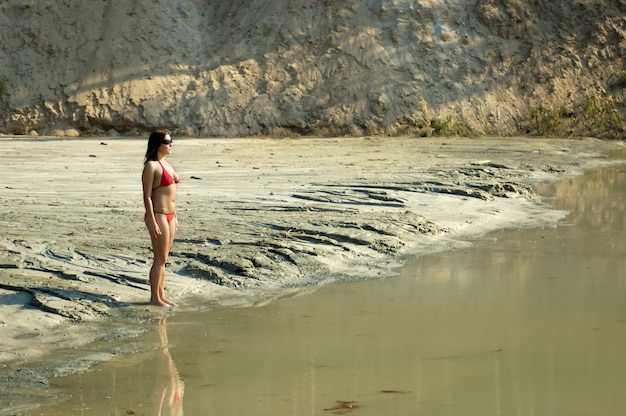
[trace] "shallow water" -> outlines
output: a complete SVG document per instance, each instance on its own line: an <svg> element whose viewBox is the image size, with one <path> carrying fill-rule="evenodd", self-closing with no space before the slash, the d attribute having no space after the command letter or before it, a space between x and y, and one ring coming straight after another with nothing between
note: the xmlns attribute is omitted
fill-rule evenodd
<svg viewBox="0 0 626 416"><path fill-rule="evenodd" d="M121 357L79 375L51 380L51 392L70 398L57 406L37 409L30 414L61 415L318 415L344 414L365 415L622 415L626 404L626 282L625 211L626 203L626 167L614 167L586 173L583 177L543 189L542 193L558 196L552 201L557 208L573 211L559 227L502 231L485 236L472 247L416 259L403 268L399 277L384 280L339 284L256 307L215 309L201 312L175 312L154 323L154 330L137 341L144 352Z"/></svg>

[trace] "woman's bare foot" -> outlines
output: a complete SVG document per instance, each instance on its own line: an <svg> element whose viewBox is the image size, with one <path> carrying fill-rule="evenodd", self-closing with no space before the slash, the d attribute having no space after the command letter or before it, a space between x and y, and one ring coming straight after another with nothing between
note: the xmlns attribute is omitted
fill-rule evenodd
<svg viewBox="0 0 626 416"><path fill-rule="evenodd" d="M151 299L150 302L151 305L163 307L169 307L173 306L173 305L164 301L160 299Z"/></svg>
<svg viewBox="0 0 626 416"><path fill-rule="evenodd" d="M162 300L163 302L172 307L179 306L176 303L168 299L163 297Z"/></svg>
<svg viewBox="0 0 626 416"><path fill-rule="evenodd" d="M164 290L161 290L159 294L159 298L160 300L168 305L173 307L178 306L176 303L168 299L165 295Z"/></svg>

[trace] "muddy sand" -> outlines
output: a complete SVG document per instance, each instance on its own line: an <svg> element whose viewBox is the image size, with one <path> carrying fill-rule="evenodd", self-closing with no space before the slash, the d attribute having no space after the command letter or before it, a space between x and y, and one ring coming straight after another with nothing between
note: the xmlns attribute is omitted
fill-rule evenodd
<svg viewBox="0 0 626 416"><path fill-rule="evenodd" d="M183 309L264 302L291 292L343 280L387 277L408 257L465 246L469 238L497 228L552 224L565 214L547 209L532 190L539 184L563 180L598 165L610 163L609 153L622 148L621 143L587 139L481 138L364 138L324 139L176 139L170 161L181 175L177 207L180 224L168 266L165 291ZM144 224L140 177L146 138L99 138L77 139L2 137L3 159L0 170L3 180L0 249L0 384L14 389L46 387L47 377L79 370L120 351L81 353L80 347L98 339L118 339L141 333L144 322L163 312L150 304L147 276L152 253ZM36 362L53 363L56 351L73 349L73 356L39 370L26 370ZM11 393L4 393L3 405L11 401Z"/></svg>

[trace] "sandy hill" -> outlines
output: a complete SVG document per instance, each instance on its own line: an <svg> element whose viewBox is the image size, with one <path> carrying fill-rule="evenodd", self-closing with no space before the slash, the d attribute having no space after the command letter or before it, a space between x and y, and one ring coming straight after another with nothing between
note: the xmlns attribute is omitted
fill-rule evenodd
<svg viewBox="0 0 626 416"><path fill-rule="evenodd" d="M235 136L261 135L464 134L592 134L605 137L623 137L626 112L626 0L170 0L48 0L2 0L0 7L0 132L11 134L127 134L166 125L178 135Z"/></svg>

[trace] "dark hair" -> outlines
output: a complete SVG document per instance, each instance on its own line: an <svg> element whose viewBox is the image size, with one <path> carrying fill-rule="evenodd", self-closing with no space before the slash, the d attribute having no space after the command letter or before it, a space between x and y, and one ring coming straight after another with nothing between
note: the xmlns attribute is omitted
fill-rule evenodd
<svg viewBox="0 0 626 416"><path fill-rule="evenodd" d="M166 129L161 129L153 131L151 134L148 141L147 150L145 155L145 159L144 163L151 160L153 161L157 160L158 156L158 149L164 140L166 135L170 134L170 131Z"/></svg>

